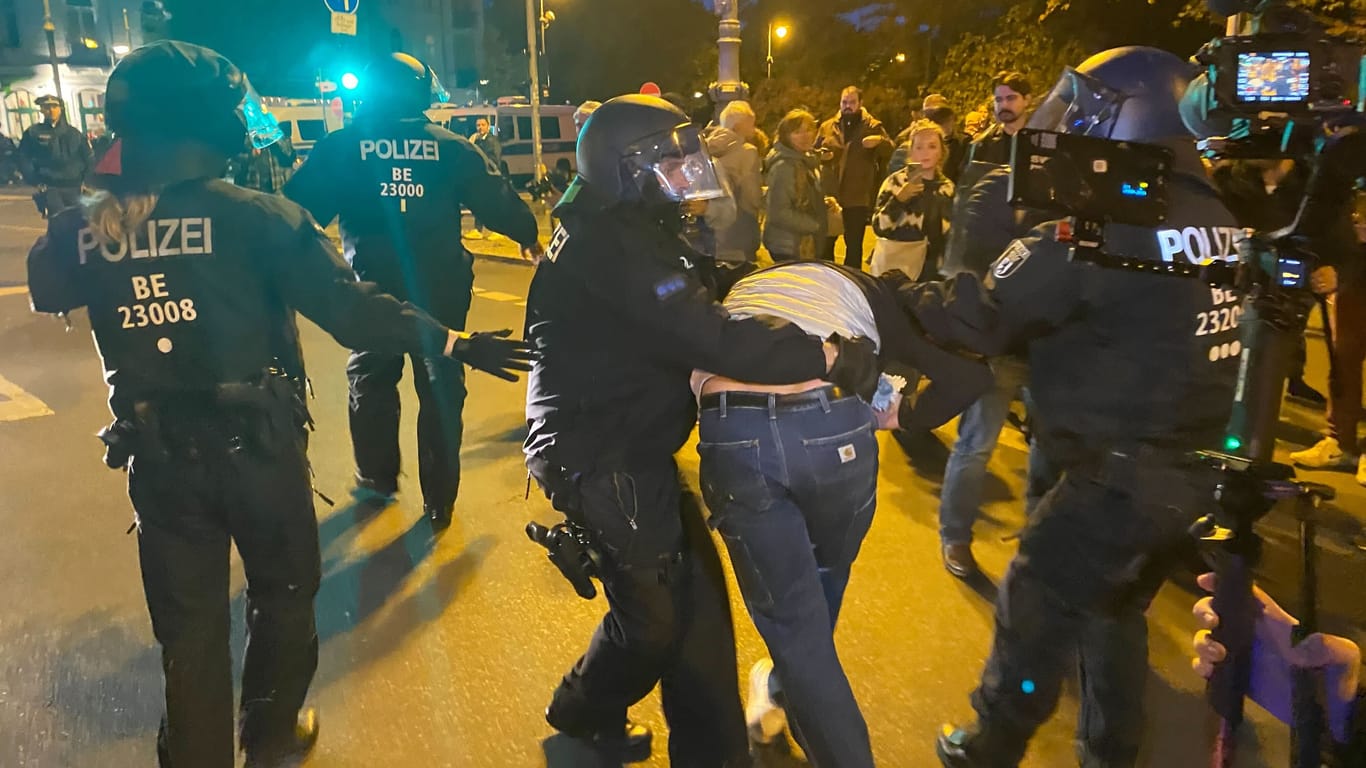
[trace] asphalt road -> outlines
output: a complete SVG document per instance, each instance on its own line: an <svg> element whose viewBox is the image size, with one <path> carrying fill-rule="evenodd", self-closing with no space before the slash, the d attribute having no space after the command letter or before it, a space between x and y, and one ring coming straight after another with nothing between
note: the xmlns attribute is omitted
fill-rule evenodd
<svg viewBox="0 0 1366 768"><path fill-rule="evenodd" d="M528 500L521 458L523 386L472 373L466 419L464 482L453 528L433 542L423 521L415 474L404 477L398 504L363 520L347 505L352 467L346 424L345 350L305 321L303 339L316 394L311 454L319 489L338 503L318 506L326 574L316 607L323 652L311 699L322 710L323 738L309 766L577 767L601 764L575 744L555 736L540 716L551 689L580 652L604 605L580 600L521 532L527 520L553 521L548 504L534 492ZM95 432L108 421L100 369L83 316L65 333L61 320L30 315L23 289L23 258L42 226L22 191L0 191L0 591L0 766L145 766L151 764L161 693L159 658L144 609L123 475L103 468ZM1022 523L1023 443L1010 431L992 464L976 549L986 577L973 585L958 581L941 569L935 511L951 427L909 452L884 433L879 512L854 572L839 630L840 653L867 718L880 766L934 766L932 740L940 722L970 715L967 695L977 680L991 635L991 594L1015 546L1010 537ZM1152 608L1146 766L1201 767L1213 726L1187 662L1191 592L1168 585ZM1366 611L1359 596L1366 562L1354 546L1366 513L1366 492L1343 473L1306 473L1343 491L1323 541L1324 625L1366 641ZM471 328L521 328L529 268L481 259ZM1294 595L1294 521L1278 511L1262 527L1269 541L1266 583L1277 595ZM1069 687L1057 716L1041 732L1025 765L1037 768L1070 765L1076 686ZM1242 765L1286 766L1288 738L1284 728L1255 711ZM1284 427L1284 451L1312 441L1323 414L1291 406ZM742 679L763 649L740 603L734 598ZM657 733L653 766L666 766L663 717L655 694L634 710ZM415 399L405 382L404 446L413 454ZM241 661L241 569L234 565L235 653ZM1312 344L1310 379L1323 382L1326 370L1320 344ZM800 765L792 758L765 753L763 766ZM679 458L695 477L696 453L689 445Z"/></svg>

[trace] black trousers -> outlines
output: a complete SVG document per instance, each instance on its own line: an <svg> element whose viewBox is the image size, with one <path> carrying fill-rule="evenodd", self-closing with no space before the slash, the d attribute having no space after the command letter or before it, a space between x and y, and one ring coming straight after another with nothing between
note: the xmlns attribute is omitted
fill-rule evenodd
<svg viewBox="0 0 1366 768"><path fill-rule="evenodd" d="M234 765L231 661L229 646L229 551L234 542L243 562L247 581L246 622L249 635L244 665L240 706L240 741L248 753L266 753L287 743L317 666L318 650L313 601L320 584L320 553L303 433L271 436L265 445L253 439L261 434L248 418L233 420L208 416L193 424L176 423L163 454L135 454L129 473L129 491L139 523L139 552L144 588L155 637L162 648L166 709L157 744L161 768L230 768Z"/></svg>
<svg viewBox="0 0 1366 768"><path fill-rule="evenodd" d="M609 608L583 655L561 681L550 706L553 718L569 732L621 728L629 708L659 684L668 725L670 763L677 768L714 768L749 765L747 735L739 696L733 628L722 565L703 520L699 498L682 486L672 459L644 471L593 473L580 479L580 520L593 529L609 560L603 580Z"/></svg>
<svg viewBox="0 0 1366 768"><path fill-rule="evenodd" d="M419 402L417 430L419 475L425 506L449 510L457 498L461 473L460 457L463 429L463 408L467 394L463 364L449 358L412 356L413 379ZM400 468L400 453L398 437L401 404L397 387L404 370L404 356L370 352L352 352L347 368L350 391L350 428L358 475L382 491L395 492Z"/></svg>
<svg viewBox="0 0 1366 768"><path fill-rule="evenodd" d="M1189 535L1188 527L1212 505L1215 479L1201 470L1168 464L1110 460L1090 471L1069 471L1037 506L1023 534L1019 554L1013 560L998 593L992 651L972 701L979 720L970 731L969 750L977 765L998 768L1018 766L1033 734L1055 711L1064 679L1073 663L1080 672L1081 710L1076 731L1078 759L1083 768L1126 768L1136 764L1143 728L1143 692L1148 671L1146 609L1171 570Z"/></svg>
<svg viewBox="0 0 1366 768"><path fill-rule="evenodd" d="M63 210L80 205L82 191L81 186L78 184L74 186L48 186L46 190L46 198L48 218L50 218Z"/></svg>
<svg viewBox="0 0 1366 768"><path fill-rule="evenodd" d="M871 220L872 211L871 207L844 207L842 211L842 217L846 250L843 264L858 269L862 267L866 229ZM821 257L828 261L834 261L837 237L826 237L825 250Z"/></svg>

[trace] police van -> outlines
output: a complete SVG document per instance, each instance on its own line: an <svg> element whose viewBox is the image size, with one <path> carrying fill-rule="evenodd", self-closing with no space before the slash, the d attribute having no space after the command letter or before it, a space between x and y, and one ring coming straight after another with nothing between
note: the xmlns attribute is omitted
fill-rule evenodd
<svg viewBox="0 0 1366 768"><path fill-rule="evenodd" d="M316 142L331 132L339 129L344 125L340 100L302 99L267 97L262 99L264 108L277 119L285 136L289 138L301 161L305 159Z"/></svg>
<svg viewBox="0 0 1366 768"><path fill-rule="evenodd" d="M533 177L532 130L531 108L525 97L503 97L494 104L463 106L448 104L435 105L425 113L434 122L457 134L468 138L476 133L476 121L480 118L489 118L492 130L500 140L503 172L519 185ZM542 105L540 109L542 148L542 161L547 170L552 170L561 158L567 159L572 170L575 164L575 148L577 136L573 121L574 105Z"/></svg>

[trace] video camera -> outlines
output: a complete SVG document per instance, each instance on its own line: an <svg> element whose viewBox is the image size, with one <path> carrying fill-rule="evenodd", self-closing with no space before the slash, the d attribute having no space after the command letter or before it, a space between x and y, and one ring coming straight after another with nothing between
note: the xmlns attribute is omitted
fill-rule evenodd
<svg viewBox="0 0 1366 768"><path fill-rule="evenodd" d="M1164 222L1167 212L1167 188L1173 164L1173 152L1160 146L1024 128L1015 135L1012 145L1008 194L1010 204L1054 212L1070 217L1066 230L1059 232L1059 240L1071 240L1075 249L1099 252L1103 243L1103 226L1110 222L1152 227Z"/></svg>
<svg viewBox="0 0 1366 768"><path fill-rule="evenodd" d="M1310 13L1287 6L1283 0L1206 0L1211 11L1230 17L1229 35L1209 41L1196 55L1194 60L1207 68L1201 80L1197 80L1187 97L1188 107L1213 124L1224 126L1223 135L1205 139L1200 147L1214 157L1264 158L1313 153L1325 122L1357 109L1361 93L1362 47L1354 42L1330 36Z"/></svg>

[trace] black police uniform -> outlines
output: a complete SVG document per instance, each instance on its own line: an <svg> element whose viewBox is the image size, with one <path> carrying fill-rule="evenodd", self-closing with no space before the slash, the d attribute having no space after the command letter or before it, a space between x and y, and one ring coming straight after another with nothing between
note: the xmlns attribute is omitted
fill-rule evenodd
<svg viewBox="0 0 1366 768"><path fill-rule="evenodd" d="M1069 260L1068 246L1054 239L1055 224L1047 223L1009 245L981 284L968 274L903 296L933 338L956 341L984 353L998 353L1015 339L1027 339L1035 437L1046 455L1064 471L1063 478L1035 508L998 595L993 650L972 701L979 718L961 765L1017 766L1034 731L1052 714L1073 657L1079 653L1082 684L1079 748L1084 766L1129 766L1136 761L1142 726L1142 694L1147 672L1145 611L1189 536L1187 528L1213 504L1214 477L1188 461L1190 450L1219 446L1229 414L1239 357L1239 296L1196 280L1107 269ZM1151 261L1231 255L1235 221L1203 178L1178 174L1170 185L1170 219L1155 229L1108 225L1105 251ZM1006 200L1007 172L998 170L985 175L967 204L994 209L970 212L976 221L1013 227Z"/></svg>
<svg viewBox="0 0 1366 768"><path fill-rule="evenodd" d="M738 693L732 625L722 572L695 495L682 487L673 455L685 442L695 422L696 406L688 381L693 368L760 383L787 383L824 377L826 367L820 343L789 323L775 329L757 319L731 321L699 279L695 267L701 257L680 238L677 210L665 221L652 217L643 205L612 205L580 179L573 184L556 210L561 223L529 287L526 336L541 354L527 382L528 465L559 511L594 532L608 559L602 578L610 608L584 655L564 677L546 714L553 726L572 735L620 731L628 708L660 684L670 730L669 751L673 766L743 765L748 762L747 738Z"/></svg>
<svg viewBox="0 0 1366 768"><path fill-rule="evenodd" d="M283 191L324 224L339 216L345 255L360 279L378 283L383 289L424 309L450 328L463 329L471 300L473 258L461 244L460 209L465 205L485 224L527 247L537 242L537 223L525 203L470 142L419 116L412 118L361 117L354 125L334 133L316 145L306 163L295 172ZM418 419L419 469L424 502L429 512L448 515L459 490L463 407L466 394L463 367L443 357L439 349L413 351L414 382L421 405ZM360 482L385 495L395 493L400 466L398 436L400 401L396 386L403 373L403 356L390 353L355 350L348 364L351 433Z"/></svg>
<svg viewBox="0 0 1366 768"><path fill-rule="evenodd" d="M229 545L234 541L246 570L249 639L241 684L241 741L249 756L265 753L290 738L319 658L312 602L320 582L320 557L304 431L306 416L296 385L298 356L295 308L352 347L418 352L444 345L448 330L420 311L355 280L327 238L302 208L281 198L248 191L219 180L188 180L166 185L149 219L121 244L102 245L77 208L56 215L28 257L29 288L35 311L58 313L86 306L111 391L114 451L130 453L129 492L136 511L143 582L156 638L162 647L167 711L158 744L163 766L226 767L234 765L231 661L229 651Z"/></svg>
<svg viewBox="0 0 1366 768"><path fill-rule="evenodd" d="M19 146L19 158L21 171L30 185L46 187L45 199L40 205L45 215L54 214L62 210L79 204L82 184L92 165L92 151L84 133L69 124L64 115L55 124L43 123L35 124L25 131Z"/></svg>

